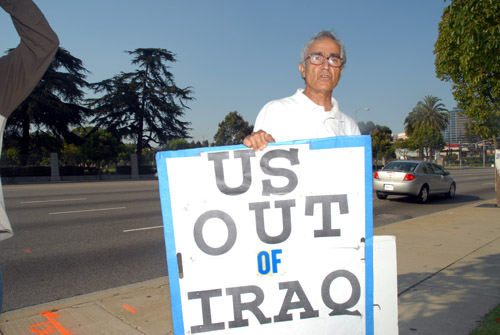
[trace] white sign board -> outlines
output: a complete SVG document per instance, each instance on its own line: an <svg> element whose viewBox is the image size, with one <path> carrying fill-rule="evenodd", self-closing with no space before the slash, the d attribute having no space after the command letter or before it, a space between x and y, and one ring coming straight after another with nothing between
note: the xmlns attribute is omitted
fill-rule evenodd
<svg viewBox="0 0 500 335"><path fill-rule="evenodd" d="M264 151L256 152L243 146L214 147L157 153L157 159L171 296L174 334L351 334L373 334L372 187L371 144L369 136L347 136L315 140L273 143Z"/></svg>

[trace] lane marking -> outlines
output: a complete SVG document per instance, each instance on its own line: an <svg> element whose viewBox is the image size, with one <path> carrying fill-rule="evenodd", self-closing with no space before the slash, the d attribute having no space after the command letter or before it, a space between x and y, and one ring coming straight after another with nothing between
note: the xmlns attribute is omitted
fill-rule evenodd
<svg viewBox="0 0 500 335"><path fill-rule="evenodd" d="M136 312L136 311L132 309L132 308L127 305L123 305L122 307L126 309L132 313L135 314Z"/></svg>
<svg viewBox="0 0 500 335"><path fill-rule="evenodd" d="M133 229L123 230L124 233L129 232L141 231L145 230L149 230L154 229L163 228L163 226L154 226L150 227L146 227Z"/></svg>
<svg viewBox="0 0 500 335"><path fill-rule="evenodd" d="M50 215L71 214L78 213L95 212L100 211L104 211L117 210L126 209L126 207L114 207L116 208L110 208L96 209L80 210L72 211L58 212L54 212L48 214Z"/></svg>
<svg viewBox="0 0 500 335"><path fill-rule="evenodd" d="M51 200L47 200L29 201L23 201L19 203L23 204L42 203L55 202L75 201L77 201L88 200L86 199L88 198L75 198L71 199L67 199Z"/></svg>

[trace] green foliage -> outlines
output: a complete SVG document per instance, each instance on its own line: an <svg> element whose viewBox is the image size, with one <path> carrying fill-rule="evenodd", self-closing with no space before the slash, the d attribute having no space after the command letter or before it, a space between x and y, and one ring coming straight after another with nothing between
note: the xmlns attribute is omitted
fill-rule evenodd
<svg viewBox="0 0 500 335"><path fill-rule="evenodd" d="M424 157L424 151L427 151L427 155L431 155L433 150L441 148L446 144L440 132L446 129L448 118L444 104L440 103L441 99L433 96L425 96L423 101L419 101L412 111L405 119L405 131L409 138L405 145L418 149L420 158Z"/></svg>
<svg viewBox="0 0 500 335"><path fill-rule="evenodd" d="M32 133L36 136L49 136L53 138L51 145L56 145L55 151L62 147L63 139L69 142L78 141L78 137L69 130L71 126L79 125L83 120L87 109L79 104L85 95L83 90L87 85L85 80L87 70L83 66L82 61L72 55L65 49L59 48L52 62L42 78L31 94L8 118L5 133L6 137L19 138L20 162L23 166L28 164L27 158L32 149ZM54 147L42 149L53 152Z"/></svg>
<svg viewBox="0 0 500 335"><path fill-rule="evenodd" d="M107 129L116 137L122 139L131 139L138 145L136 150L140 166L142 159L143 148L150 147L150 143L163 144L175 138L183 138L188 137L189 123L181 120L187 107L185 102L193 100L191 88L181 88L177 87L166 63L176 61L173 54L166 49L141 48L126 52L133 56L132 63L140 68L134 72L122 73L114 77L91 85L97 93L105 93L101 98L87 100L89 104L93 109L94 117L92 121L100 128Z"/></svg>
<svg viewBox="0 0 500 335"><path fill-rule="evenodd" d="M436 129L423 127L418 129L414 132L410 138L410 142L412 147L420 148L424 150L423 151L424 157L432 157L435 150L443 148L446 144L441 132Z"/></svg>
<svg viewBox="0 0 500 335"><path fill-rule="evenodd" d="M448 122L448 118L447 111L444 104L440 103L441 99L433 96L425 96L423 101L419 101L412 111L405 119L405 131L408 136L411 136L413 132L421 128L429 128L441 131L445 130Z"/></svg>
<svg viewBox="0 0 500 335"><path fill-rule="evenodd" d="M394 148L392 144L392 133L391 129L386 126L382 126L376 125L374 130L372 130L370 134L372 138L372 154L377 163L381 159L388 159L394 157Z"/></svg>
<svg viewBox="0 0 500 335"><path fill-rule="evenodd" d="M14 166L19 165L19 149L16 147L4 147L2 151L1 157L0 161L2 166Z"/></svg>
<svg viewBox="0 0 500 335"><path fill-rule="evenodd" d="M120 150L120 144L119 140L114 137L110 132L105 131L101 129L91 132L86 138L84 143L81 147L81 150L85 158L92 161L99 169L103 164L116 159Z"/></svg>
<svg viewBox="0 0 500 335"><path fill-rule="evenodd" d="M174 139L167 144L166 149L167 150L178 150L187 149L191 148L191 146L186 139L182 139L178 138L180 139Z"/></svg>
<svg viewBox="0 0 500 335"><path fill-rule="evenodd" d="M498 305L489 313L488 313L482 321L479 327L470 334L472 335L496 335L500 334L500 305Z"/></svg>
<svg viewBox="0 0 500 335"><path fill-rule="evenodd" d="M219 127L217 132L214 137L215 145L219 146L239 144L242 144L245 137L252 133L253 129L253 125L249 125L237 111L233 111L226 115L223 121L219 123Z"/></svg>
<svg viewBox="0 0 500 335"><path fill-rule="evenodd" d="M85 161L81 148L72 143L65 143L63 147L60 152L59 159L59 163L64 166L77 166L83 164Z"/></svg>
<svg viewBox="0 0 500 335"><path fill-rule="evenodd" d="M202 142L198 141L189 141L189 142L185 139L177 138L179 139L174 139L170 141L167 145L163 146L159 151L168 151L181 150L195 148L208 147L210 146L208 142L206 140Z"/></svg>
<svg viewBox="0 0 500 335"><path fill-rule="evenodd" d="M500 132L500 1L494 0L477 0L473 1L453 0L449 6L445 8L439 27L439 35L435 44L435 63L437 76L442 80L453 82L453 94L460 108L464 109L466 114L471 122L470 130L485 139L492 137L498 149L498 143L496 138Z"/></svg>

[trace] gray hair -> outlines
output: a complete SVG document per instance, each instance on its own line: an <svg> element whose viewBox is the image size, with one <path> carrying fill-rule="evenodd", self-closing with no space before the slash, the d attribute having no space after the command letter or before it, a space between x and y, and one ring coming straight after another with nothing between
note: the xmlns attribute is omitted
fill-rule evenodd
<svg viewBox="0 0 500 335"><path fill-rule="evenodd" d="M310 47L315 41L325 38L329 38L336 42L339 45L340 49L340 56L343 60L342 68L345 65L346 61L346 54L344 45L342 41L343 40L338 39L333 32L325 30L323 30L318 33L307 42L304 45L301 51L300 56L300 61L304 67L306 64L306 59L308 55L307 54Z"/></svg>

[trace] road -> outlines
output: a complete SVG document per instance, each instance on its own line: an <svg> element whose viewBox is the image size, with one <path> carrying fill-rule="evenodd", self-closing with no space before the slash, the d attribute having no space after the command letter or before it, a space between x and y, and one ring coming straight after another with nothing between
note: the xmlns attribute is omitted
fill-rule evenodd
<svg viewBox="0 0 500 335"><path fill-rule="evenodd" d="M374 196L373 205L374 225L375 227L419 216L447 210L451 208L475 201L487 199L495 198L496 194L494 184L494 168L471 168L467 169L453 169L449 170L456 181L457 185L456 197L450 200L442 196L432 196L427 204L422 205L416 202L413 198L404 196L390 196L385 200L381 200Z"/></svg>
<svg viewBox="0 0 500 335"><path fill-rule="evenodd" d="M151 279L167 275L165 251L158 186L156 180L134 181L68 183L4 186L7 211L15 231L15 236L0 243L0 261L4 274L4 312L15 309ZM451 170L457 181L457 195L455 199L433 198L428 204L422 205L406 197L390 197L384 201L374 198L374 226L389 224L400 220L445 210L471 202L495 197L493 169L475 169Z"/></svg>

